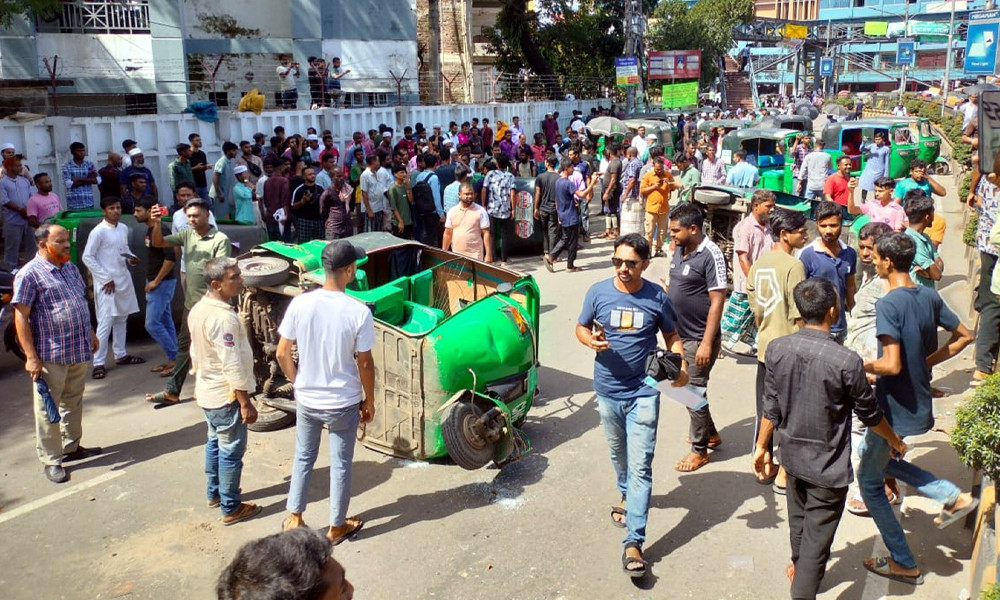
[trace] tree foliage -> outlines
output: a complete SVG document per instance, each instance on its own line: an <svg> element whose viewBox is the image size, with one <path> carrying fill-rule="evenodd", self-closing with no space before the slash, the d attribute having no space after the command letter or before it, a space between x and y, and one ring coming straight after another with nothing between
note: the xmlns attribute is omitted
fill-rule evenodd
<svg viewBox="0 0 1000 600"><path fill-rule="evenodd" d="M623 28L624 4L621 0L537 0L536 11L527 11L527 0L500 0L502 7L495 26L485 32L492 53L497 56L496 68L504 73L518 73L523 69L547 82L562 82L548 86L549 95L556 97L561 95L563 83L568 91L578 92L575 88L591 81L593 85L607 85L614 78L614 58L622 55L625 39ZM649 15L656 0L644 0Z"/></svg>
<svg viewBox="0 0 1000 600"><path fill-rule="evenodd" d="M14 17L22 15L33 16L40 16L44 17L54 15L58 13L62 4L61 0L0 0L0 27L9 27L13 22Z"/></svg>
<svg viewBox="0 0 1000 600"><path fill-rule="evenodd" d="M665 0L657 5L649 25L649 50L686 50L701 49L702 69L701 80L703 84L712 81L719 73L719 62L732 47L734 43L732 32L735 26L751 22L754 18L754 0L699 0L689 8L686 2L679 0Z"/></svg>

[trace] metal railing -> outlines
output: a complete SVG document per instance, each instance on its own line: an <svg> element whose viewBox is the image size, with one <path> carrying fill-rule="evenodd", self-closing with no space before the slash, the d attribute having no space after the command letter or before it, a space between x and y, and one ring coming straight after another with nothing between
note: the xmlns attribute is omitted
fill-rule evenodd
<svg viewBox="0 0 1000 600"><path fill-rule="evenodd" d="M75 0L64 2L55 14L50 18L37 17L37 29L39 33L117 34L150 34L149 11L148 0Z"/></svg>

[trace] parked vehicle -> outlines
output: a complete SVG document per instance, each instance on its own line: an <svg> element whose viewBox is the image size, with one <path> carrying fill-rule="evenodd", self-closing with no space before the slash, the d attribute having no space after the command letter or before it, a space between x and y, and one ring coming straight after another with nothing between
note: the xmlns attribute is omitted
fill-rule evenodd
<svg viewBox="0 0 1000 600"><path fill-rule="evenodd" d="M934 134L927 118L895 117L876 117L850 121L829 123L823 128L821 136L826 144L826 152L830 154L834 162L842 155L848 155L852 161L852 175L858 176L863 169L867 159L863 150L865 146L873 141L875 133L881 133L890 147L889 177L899 179L908 176L910 164L916 157L924 160L933 165L940 153L941 138Z"/></svg>
<svg viewBox="0 0 1000 600"><path fill-rule="evenodd" d="M759 188L792 193L792 182L791 167L793 160L790 154L790 149L796 136L801 134L799 130L785 129L769 129L753 127L745 129L734 130L723 137L720 158L728 165L733 164L735 151L744 150L747 154L747 161L758 168L760 175Z"/></svg>
<svg viewBox="0 0 1000 600"><path fill-rule="evenodd" d="M712 128L722 127L724 129L724 133L727 134L734 130L743 129L750 126L752 122L739 119L721 119L719 120L706 120L698 126L698 132L708 134Z"/></svg>
<svg viewBox="0 0 1000 600"><path fill-rule="evenodd" d="M790 129L802 132L807 132L812 133L814 127L813 120L803 115L771 114L758 121L752 122L750 128L773 128Z"/></svg>
<svg viewBox="0 0 1000 600"><path fill-rule="evenodd" d="M385 233L366 233L349 238L369 254L358 263L357 279L347 294L373 310L377 341L373 351L376 372L374 420L362 429L360 441L369 448L399 457L427 459L448 455L463 468L478 469L491 461L502 465L515 460L531 449L526 437L517 428L523 423L537 391L538 375L539 290L532 277ZM283 377L275 356L278 338L277 328L292 297L320 287L325 278L320 254L328 242L314 241L299 246L273 242L257 245L240 262L246 288L240 300L240 311L247 325L254 354L258 390L253 399L259 415L254 431L274 430L293 423L296 408L292 384ZM416 268L410 272L399 272L399 257L409 257Z"/></svg>
<svg viewBox="0 0 1000 600"><path fill-rule="evenodd" d="M676 128L670 123L664 120L644 119L627 119L623 122L631 129L636 131L639 126L644 127L647 135L652 134L656 136L658 145L663 148L666 158L672 158L674 151L674 147L676 140Z"/></svg>
<svg viewBox="0 0 1000 600"><path fill-rule="evenodd" d="M4 345L6 350L14 353L20 360L25 361L26 356L17 339L14 321L14 307L11 303L14 288L13 283L15 274L0 269L0 331L2 331Z"/></svg>

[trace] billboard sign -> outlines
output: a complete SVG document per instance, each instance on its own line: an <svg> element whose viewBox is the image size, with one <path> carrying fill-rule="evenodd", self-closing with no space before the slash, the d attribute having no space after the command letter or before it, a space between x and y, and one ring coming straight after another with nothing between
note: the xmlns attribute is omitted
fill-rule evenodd
<svg viewBox="0 0 1000 600"><path fill-rule="evenodd" d="M634 56L618 57L615 59L616 75L616 83L617 87L633 87L638 85L639 81L638 59Z"/></svg>
<svg viewBox="0 0 1000 600"><path fill-rule="evenodd" d="M693 107L698 105L698 81L673 84L664 84L662 87L662 109Z"/></svg>
<svg viewBox="0 0 1000 600"><path fill-rule="evenodd" d="M903 65L912 66L915 61L915 42L910 39L900 39L897 44L896 65Z"/></svg>
<svg viewBox="0 0 1000 600"><path fill-rule="evenodd" d="M834 67L834 62L832 58L820 58L820 76L824 77L828 77L833 75Z"/></svg>
<svg viewBox="0 0 1000 600"><path fill-rule="evenodd" d="M968 24L964 70L965 74L988 75L995 74L997 63L997 39L1000 34L1000 10L974 12L970 14Z"/></svg>
<svg viewBox="0 0 1000 600"><path fill-rule="evenodd" d="M701 73L701 50L682 50L680 51L654 51L649 53L648 79L652 80L659 79L686 79L699 78Z"/></svg>

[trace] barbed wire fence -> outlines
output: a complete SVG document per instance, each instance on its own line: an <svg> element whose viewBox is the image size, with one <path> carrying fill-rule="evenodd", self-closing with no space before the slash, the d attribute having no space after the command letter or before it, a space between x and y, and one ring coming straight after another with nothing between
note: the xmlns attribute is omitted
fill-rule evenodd
<svg viewBox="0 0 1000 600"><path fill-rule="evenodd" d="M185 95L187 103L212 99L220 109L235 110L243 96L255 88L265 97L264 110L274 110L280 106L280 83L276 71L278 63L274 55L192 55L182 59L153 60L148 58L104 59L68 56L44 56L38 58L38 77L52 82L47 88L48 102L32 111L50 115L87 116L157 113L157 92L174 88ZM386 60L373 60L342 66L352 71L343 80L339 106L352 107L377 107L519 102L551 100L607 98L615 99L617 91L613 81L600 77L539 76L529 72L509 73L480 69L468 74L461 70L446 70L436 74L397 64L386 67ZM298 108L310 108L314 104L308 76L308 65L302 65L297 80ZM317 104L326 105L326 98L320 97Z"/></svg>

